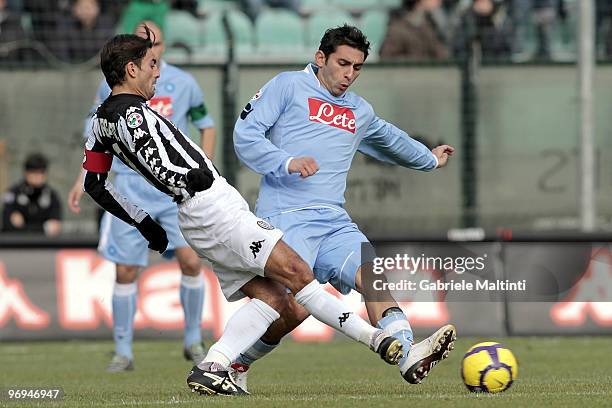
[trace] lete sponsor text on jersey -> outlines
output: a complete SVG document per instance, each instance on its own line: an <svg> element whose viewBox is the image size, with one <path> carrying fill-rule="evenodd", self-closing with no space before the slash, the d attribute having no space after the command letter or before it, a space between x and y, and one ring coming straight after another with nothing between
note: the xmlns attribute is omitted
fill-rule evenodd
<svg viewBox="0 0 612 408"><path fill-rule="evenodd" d="M354 134L356 129L354 112L351 109L338 106L330 103L313 98L308 98L309 110L309 120L335 127L348 131Z"/></svg>
<svg viewBox="0 0 612 408"><path fill-rule="evenodd" d="M170 96L156 96L151 99L147 102L150 108L166 118L170 118L173 114L173 110L172 97Z"/></svg>

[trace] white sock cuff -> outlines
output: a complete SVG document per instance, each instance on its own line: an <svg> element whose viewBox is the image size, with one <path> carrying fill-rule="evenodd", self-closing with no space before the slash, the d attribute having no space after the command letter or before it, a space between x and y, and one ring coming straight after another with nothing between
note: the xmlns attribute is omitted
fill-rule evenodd
<svg viewBox="0 0 612 408"><path fill-rule="evenodd" d="M258 311L260 315L266 319L270 324L279 318L280 314L273 308L266 303L258 299L255 298L251 300L252 307Z"/></svg>
<svg viewBox="0 0 612 408"><path fill-rule="evenodd" d="M181 277L181 285L187 288L193 289L197 289L201 288L204 284L202 276L202 274L201 273L196 276L192 276L184 275L184 273Z"/></svg>
<svg viewBox="0 0 612 408"><path fill-rule="evenodd" d="M211 346L205 358L201 364L208 362L215 362L225 367L229 367L232 362L230 356L234 354L222 344L218 342Z"/></svg>
<svg viewBox="0 0 612 408"><path fill-rule="evenodd" d="M295 294L295 298L298 304L303 305L307 302L322 289L322 285L318 281L314 280L308 284L297 293Z"/></svg>
<svg viewBox="0 0 612 408"><path fill-rule="evenodd" d="M123 284L115 282L113 290L113 295L116 296L130 296L136 293L137 291L137 283L135 282L130 283L126 284Z"/></svg>

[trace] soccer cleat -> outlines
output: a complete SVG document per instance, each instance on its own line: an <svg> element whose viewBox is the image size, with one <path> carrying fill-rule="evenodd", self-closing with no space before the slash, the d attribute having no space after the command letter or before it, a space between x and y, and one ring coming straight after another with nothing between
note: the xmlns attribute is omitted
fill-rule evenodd
<svg viewBox="0 0 612 408"><path fill-rule="evenodd" d="M206 368L201 370L198 366L194 366L190 372L187 379L187 384L192 391L200 393L202 395L222 395L226 396L243 395L249 395L233 381L226 368L216 363L206 363Z"/></svg>
<svg viewBox="0 0 612 408"><path fill-rule="evenodd" d="M370 345L371 349L380 355L383 360L389 364L394 365L398 364L403 355L402 351L403 347L399 340L386 334L383 330L378 330L374 336Z"/></svg>
<svg viewBox="0 0 612 408"><path fill-rule="evenodd" d="M128 371L132 371L134 368L133 361L127 357L119 354L114 354L109 364L106 369L106 372L111 373L115 373Z"/></svg>
<svg viewBox="0 0 612 408"><path fill-rule="evenodd" d="M247 382L248 370L250 366L238 363L233 363L230 367L228 371L233 381L242 389L247 392L248 392L247 386Z"/></svg>
<svg viewBox="0 0 612 408"><path fill-rule="evenodd" d="M206 355L206 350L203 343L193 343L188 347L184 348L183 353L184 358L189 361L192 361L194 365L197 365L203 361Z"/></svg>
<svg viewBox="0 0 612 408"><path fill-rule="evenodd" d="M420 342L413 345L404 364L400 367L400 371L404 379L411 384L420 384L433 367L442 360L448 357L450 351L454 349L454 342L456 339L456 328L452 325L445 325L429 337Z"/></svg>

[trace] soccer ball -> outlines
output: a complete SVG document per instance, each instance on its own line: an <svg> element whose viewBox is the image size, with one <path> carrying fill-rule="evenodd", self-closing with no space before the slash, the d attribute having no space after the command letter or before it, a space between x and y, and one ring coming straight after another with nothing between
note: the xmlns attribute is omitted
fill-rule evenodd
<svg viewBox="0 0 612 408"><path fill-rule="evenodd" d="M518 364L512 352L499 343L491 342L484 342L472 346L463 357L461 372L462 378L467 388L473 392L486 392L495 393L507 390L512 384L517 377L518 371Z"/></svg>

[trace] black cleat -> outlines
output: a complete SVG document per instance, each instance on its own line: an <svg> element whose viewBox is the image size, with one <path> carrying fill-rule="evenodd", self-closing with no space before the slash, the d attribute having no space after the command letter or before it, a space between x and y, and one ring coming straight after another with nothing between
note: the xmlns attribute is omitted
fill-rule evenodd
<svg viewBox="0 0 612 408"><path fill-rule="evenodd" d="M200 393L202 395L222 395L226 396L245 395L250 395L241 388L233 381L226 368L216 363L209 363L207 369L201 369L195 365L190 372L187 379L187 384L192 391Z"/></svg>
<svg viewBox="0 0 612 408"><path fill-rule="evenodd" d="M380 355L383 360L389 364L393 365L397 365L403 356L403 346L399 340L384 333L381 329L374 339L371 348Z"/></svg>

